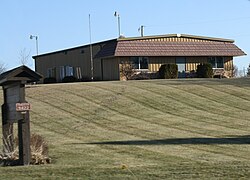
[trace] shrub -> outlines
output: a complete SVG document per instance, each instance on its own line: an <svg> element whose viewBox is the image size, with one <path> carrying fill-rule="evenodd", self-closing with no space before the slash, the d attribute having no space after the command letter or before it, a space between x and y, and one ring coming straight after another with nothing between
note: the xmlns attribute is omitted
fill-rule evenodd
<svg viewBox="0 0 250 180"><path fill-rule="evenodd" d="M201 63L201 64L197 66L197 77L200 78L212 78L213 76L213 72L212 65L209 63Z"/></svg>
<svg viewBox="0 0 250 180"><path fill-rule="evenodd" d="M63 78L62 81L64 83L77 82L78 81L76 77L72 76L67 76Z"/></svg>
<svg viewBox="0 0 250 180"><path fill-rule="evenodd" d="M127 80L131 79L135 74L135 72L133 70L133 64L129 62L122 62L120 66L120 75L122 79Z"/></svg>
<svg viewBox="0 0 250 180"><path fill-rule="evenodd" d="M46 78L45 78L43 82L45 84L57 83L57 82L56 78L50 77Z"/></svg>
<svg viewBox="0 0 250 180"><path fill-rule="evenodd" d="M175 64L164 64L163 66L162 64L159 70L159 78L164 79L174 79L178 78L178 66Z"/></svg>
<svg viewBox="0 0 250 180"><path fill-rule="evenodd" d="M44 138L41 136L37 134L32 134L30 138L31 157L31 164L37 165L40 164L46 164L51 163L51 159L48 156L48 145Z"/></svg>
<svg viewBox="0 0 250 180"><path fill-rule="evenodd" d="M35 165L43 164L47 164L51 163L51 159L48 156L48 145L44 138L41 136L37 134L31 134L30 140L31 160L30 164ZM13 141L14 147L7 147L11 144L4 144L7 151L2 154L0 154L0 165L5 166L9 166L18 165L19 163L19 148L18 137L15 137ZM3 142L5 142L9 141L7 138L7 140Z"/></svg>

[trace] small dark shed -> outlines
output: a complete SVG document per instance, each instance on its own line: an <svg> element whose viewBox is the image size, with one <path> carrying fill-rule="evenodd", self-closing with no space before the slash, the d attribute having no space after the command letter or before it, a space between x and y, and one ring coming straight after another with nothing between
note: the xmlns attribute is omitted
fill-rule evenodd
<svg viewBox="0 0 250 180"><path fill-rule="evenodd" d="M19 153L19 165L28 165L30 162L30 122L29 115L30 105L25 99L25 84L39 81L42 77L41 75L35 72L29 68L25 66L20 66L9 71L5 72L0 75L0 85L3 89L4 103L2 106L2 128L4 149L2 150L5 152L14 150L13 138L13 123L18 123L18 131ZM8 145L8 149L6 148L6 144Z"/></svg>
<svg viewBox="0 0 250 180"><path fill-rule="evenodd" d="M3 86L7 84L12 84L14 82L23 82L23 84L32 83L30 82L35 82L39 81L42 77L41 75L35 72L26 66L20 66L18 67L13 69L5 72L0 75L0 85Z"/></svg>

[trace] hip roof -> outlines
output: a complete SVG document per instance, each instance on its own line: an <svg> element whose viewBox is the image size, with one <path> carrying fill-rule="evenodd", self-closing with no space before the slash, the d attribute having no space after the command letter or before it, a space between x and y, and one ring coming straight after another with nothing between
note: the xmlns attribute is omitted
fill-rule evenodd
<svg viewBox="0 0 250 180"><path fill-rule="evenodd" d="M129 41L118 41L114 56L239 56L246 55L242 50L238 48L235 44L226 42L208 41L210 42L179 42L157 41L133 41L127 40Z"/></svg>
<svg viewBox="0 0 250 180"><path fill-rule="evenodd" d="M149 36L143 37L135 37L129 38L121 37L116 40L106 44L102 49L96 56L96 58L112 57L121 56L239 56L246 55L243 51L234 44L234 40L228 39L216 38L201 36L197 36L182 34L170 34L168 35Z"/></svg>

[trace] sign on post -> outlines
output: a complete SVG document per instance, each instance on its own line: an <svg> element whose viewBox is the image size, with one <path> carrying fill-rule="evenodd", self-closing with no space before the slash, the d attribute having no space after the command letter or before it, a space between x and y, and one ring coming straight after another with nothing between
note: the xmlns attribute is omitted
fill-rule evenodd
<svg viewBox="0 0 250 180"><path fill-rule="evenodd" d="M31 104L29 103L16 103L16 111L20 112L25 111L30 111L31 109Z"/></svg>

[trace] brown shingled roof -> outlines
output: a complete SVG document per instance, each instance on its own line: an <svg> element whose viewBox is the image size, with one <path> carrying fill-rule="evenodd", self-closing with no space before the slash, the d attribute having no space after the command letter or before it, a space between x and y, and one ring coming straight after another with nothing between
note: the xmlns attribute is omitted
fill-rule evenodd
<svg viewBox="0 0 250 180"><path fill-rule="evenodd" d="M114 56L236 56L247 55L234 44L229 42L219 42L215 41L205 42L178 42L152 41L148 41L124 40L122 41L118 41Z"/></svg>
<svg viewBox="0 0 250 180"><path fill-rule="evenodd" d="M108 43L104 45L100 51L96 54L94 58L105 57L110 57L114 56L116 50L117 44L117 40L112 40L114 41L106 42Z"/></svg>

